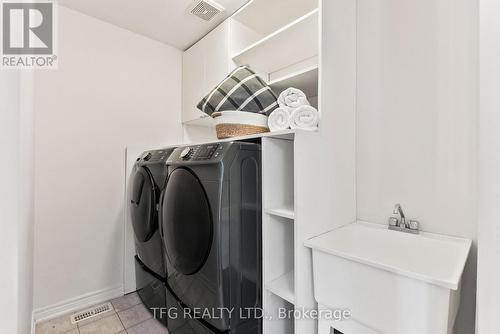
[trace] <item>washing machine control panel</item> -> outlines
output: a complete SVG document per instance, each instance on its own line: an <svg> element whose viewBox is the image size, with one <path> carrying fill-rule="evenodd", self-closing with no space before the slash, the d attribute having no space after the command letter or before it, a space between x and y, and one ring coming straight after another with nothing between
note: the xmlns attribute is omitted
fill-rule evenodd
<svg viewBox="0 0 500 334"><path fill-rule="evenodd" d="M222 144L214 143L212 144L207 144L189 147L184 148L181 152L179 156L182 160L187 161L203 161L208 160L219 157L223 148Z"/></svg>
<svg viewBox="0 0 500 334"><path fill-rule="evenodd" d="M144 152L137 160L138 162L140 161L143 163L158 163L166 160L170 154L170 150L164 149L166 150L160 150Z"/></svg>

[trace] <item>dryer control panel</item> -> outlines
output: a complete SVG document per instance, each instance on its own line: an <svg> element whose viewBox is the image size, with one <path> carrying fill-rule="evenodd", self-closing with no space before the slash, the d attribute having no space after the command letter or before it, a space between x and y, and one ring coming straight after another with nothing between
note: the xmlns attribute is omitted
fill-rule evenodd
<svg viewBox="0 0 500 334"><path fill-rule="evenodd" d="M173 150L174 149L164 149L162 150L148 151L144 152L141 156L136 159L137 162L142 164L149 163L153 164L156 163L160 163L166 161L169 156Z"/></svg>

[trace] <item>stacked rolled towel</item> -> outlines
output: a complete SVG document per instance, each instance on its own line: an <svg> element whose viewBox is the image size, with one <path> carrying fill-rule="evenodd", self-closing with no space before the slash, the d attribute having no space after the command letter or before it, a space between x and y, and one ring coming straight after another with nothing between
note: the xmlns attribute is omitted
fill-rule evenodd
<svg viewBox="0 0 500 334"><path fill-rule="evenodd" d="M295 108L299 107L303 105L311 105L307 99L306 95L300 90L292 87L287 89L280 94L278 98L278 103L280 107L285 108L285 107L290 108Z"/></svg>
<svg viewBox="0 0 500 334"><path fill-rule="evenodd" d="M319 121L319 112L313 107L308 105L304 105L295 109L291 114L289 124L292 129L300 129L313 130L317 128Z"/></svg>
<svg viewBox="0 0 500 334"><path fill-rule="evenodd" d="M278 131L288 129L290 126L290 116L291 116L289 112L286 108L283 108L279 107L272 112L268 118L268 126L271 131Z"/></svg>
<svg viewBox="0 0 500 334"><path fill-rule="evenodd" d="M279 108L275 109L270 115L268 119L268 126L271 131L275 131L284 130L289 128L296 129L304 129L313 130L317 128L320 116L316 108L312 107L307 99L306 95L301 90L294 88L288 88L279 95L278 100Z"/></svg>

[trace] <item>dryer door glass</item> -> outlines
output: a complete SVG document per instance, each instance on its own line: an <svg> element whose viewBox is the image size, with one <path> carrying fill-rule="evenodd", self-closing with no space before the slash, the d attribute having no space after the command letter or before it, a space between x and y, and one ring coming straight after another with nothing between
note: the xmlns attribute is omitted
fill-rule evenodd
<svg viewBox="0 0 500 334"><path fill-rule="evenodd" d="M213 224L208 201L206 194L202 185L196 176L189 170L182 168L177 168L170 174L165 191L164 200L162 208L162 218L165 248L168 259L174 268L179 272L185 275L192 275L199 271L207 259L212 243Z"/></svg>
<svg viewBox="0 0 500 334"><path fill-rule="evenodd" d="M143 167L139 167L135 172L132 178L132 187L130 195L130 205L132 224L137 239L141 242L145 242L149 240L154 233L157 227L156 218L157 218L156 207L157 202L155 185L152 177L149 171Z"/></svg>

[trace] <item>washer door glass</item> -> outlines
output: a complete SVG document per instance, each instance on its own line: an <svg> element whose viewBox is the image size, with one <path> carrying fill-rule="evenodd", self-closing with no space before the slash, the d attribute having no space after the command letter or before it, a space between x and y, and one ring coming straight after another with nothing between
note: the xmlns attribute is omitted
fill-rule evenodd
<svg viewBox="0 0 500 334"><path fill-rule="evenodd" d="M162 218L165 248L167 256L173 267L179 272L185 275L192 275L199 271L208 257L212 242L213 230L213 226L209 203L206 194L202 185L198 178L189 170L182 168L177 168L170 174L165 191L164 200L162 208Z"/></svg>
<svg viewBox="0 0 500 334"><path fill-rule="evenodd" d="M149 171L145 167L140 167L135 172L132 179L131 200L130 206L132 223L136 238L141 242L146 242L152 237L157 227L157 218L156 207L157 199L155 185L152 177Z"/></svg>

